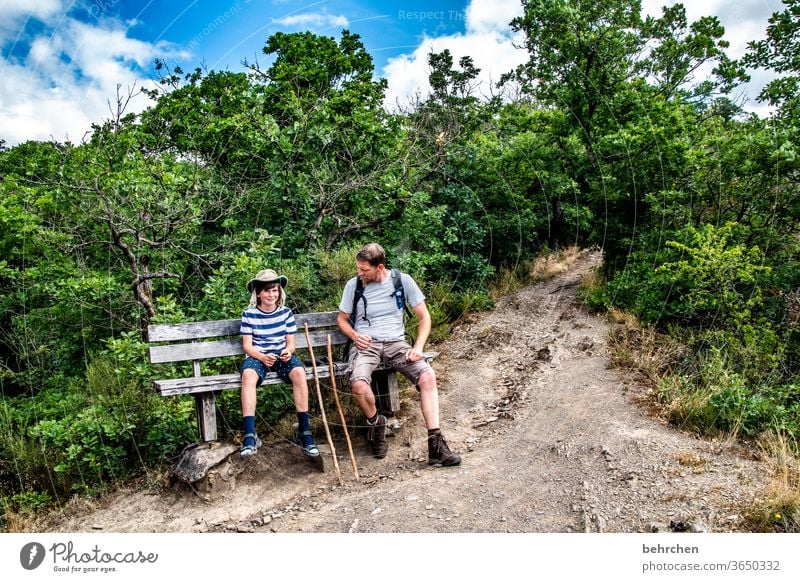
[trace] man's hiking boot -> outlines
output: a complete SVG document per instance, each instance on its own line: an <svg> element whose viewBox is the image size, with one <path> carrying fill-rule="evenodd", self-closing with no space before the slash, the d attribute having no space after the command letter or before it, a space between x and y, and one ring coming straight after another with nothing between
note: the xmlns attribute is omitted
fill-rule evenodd
<svg viewBox="0 0 800 582"><path fill-rule="evenodd" d="M436 433L428 437L428 464L433 465L452 466L460 464L461 460L460 456L450 451L445 439L441 433Z"/></svg>
<svg viewBox="0 0 800 582"><path fill-rule="evenodd" d="M374 424L368 424L367 440L370 442L373 454L376 458L381 459L387 455L388 449L388 444L386 440L386 429L387 421L386 417L382 415L379 415Z"/></svg>

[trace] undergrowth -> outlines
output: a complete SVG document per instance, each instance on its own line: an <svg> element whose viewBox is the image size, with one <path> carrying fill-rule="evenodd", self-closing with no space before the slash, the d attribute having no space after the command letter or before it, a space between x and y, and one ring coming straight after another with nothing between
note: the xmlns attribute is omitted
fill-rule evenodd
<svg viewBox="0 0 800 582"><path fill-rule="evenodd" d="M689 332L677 328L666 332L659 332L654 326L644 325L632 314L613 309L607 314L613 324L609 342L613 364L637 372L646 390L643 399L653 413L684 429L709 437L724 439L738 439L757 448L769 471L763 498L747 511L749 526L756 531L773 531L796 532L800 523L800 450L797 439L800 429L800 391L794 383L774 383L774 375L759 376L746 368L737 365L738 350L748 351L746 343L737 346L729 342L720 344L714 334ZM749 362L750 366L759 369L759 362Z"/></svg>

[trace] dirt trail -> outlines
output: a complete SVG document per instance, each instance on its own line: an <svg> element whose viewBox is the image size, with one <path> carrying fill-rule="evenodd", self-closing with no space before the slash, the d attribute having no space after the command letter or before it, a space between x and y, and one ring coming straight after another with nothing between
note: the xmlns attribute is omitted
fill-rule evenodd
<svg viewBox="0 0 800 582"><path fill-rule="evenodd" d="M242 462L236 454L210 476L210 489L196 492L184 486L121 490L95 503L72 508L46 531L182 532L643 532L687 529L713 532L736 531L742 521L741 508L760 494L765 471L747 449L686 435L647 416L632 400L639 389L621 371L610 368L606 341L612 324L583 310L575 298L581 277L595 267L601 256L594 253L583 256L569 271L552 280L525 288L501 300L492 312L475 316L456 329L448 341L434 348L442 353L435 363L441 390L442 427L452 448L463 454L460 468L428 468L424 427L415 395L408 393L385 460L371 458L362 437L352 434L362 480L354 481L344 441L335 442L344 484L338 485L330 456L325 474L315 471L289 443L281 442L262 448L257 456Z"/></svg>

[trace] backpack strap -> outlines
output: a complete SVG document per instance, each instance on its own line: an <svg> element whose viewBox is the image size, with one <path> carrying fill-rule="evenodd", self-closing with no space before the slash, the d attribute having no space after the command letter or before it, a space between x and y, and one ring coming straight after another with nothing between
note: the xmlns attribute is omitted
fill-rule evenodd
<svg viewBox="0 0 800 582"><path fill-rule="evenodd" d="M396 269L391 269L391 275L395 289L394 294L398 309L403 309L409 318L414 317L407 305L400 271ZM359 301L362 301L364 305L364 317L366 317L367 303L366 297L364 297L364 288L363 283L360 277L356 276L356 285L353 297L353 307L348 320L351 326L355 328L357 313L357 306ZM352 345L352 340L348 339L343 348L343 359L346 360Z"/></svg>
<svg viewBox="0 0 800 582"><path fill-rule="evenodd" d="M400 271L396 269L392 269L391 274L394 285L395 291L394 293L398 309L404 309L409 318L413 316L407 305Z"/></svg>
<svg viewBox="0 0 800 582"><path fill-rule="evenodd" d="M348 319L351 326L355 329L355 326L357 314L357 306L360 299L364 304L364 313L366 316L367 301L364 295L364 287L361 279L357 274L356 279L356 285L353 297L353 307ZM349 337L344 345L342 354L343 360L347 360L353 341Z"/></svg>
<svg viewBox="0 0 800 582"><path fill-rule="evenodd" d="M364 288L362 280L360 277L356 276L356 285L353 297L353 307L349 317L350 325L354 327L355 325L357 315L357 305L360 299L364 304L364 313L366 317L367 300L364 296Z"/></svg>

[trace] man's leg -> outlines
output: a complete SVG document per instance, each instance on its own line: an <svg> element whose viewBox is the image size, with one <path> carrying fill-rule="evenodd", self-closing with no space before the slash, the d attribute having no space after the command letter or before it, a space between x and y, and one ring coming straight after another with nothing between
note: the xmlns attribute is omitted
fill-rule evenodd
<svg viewBox="0 0 800 582"><path fill-rule="evenodd" d="M439 416L439 404L437 383L434 371L430 369L422 373L417 384L419 389L421 410L427 430L438 429L440 421Z"/></svg>
<svg viewBox="0 0 800 582"><path fill-rule="evenodd" d="M350 365L351 374L350 378L353 397L367 418L367 439L371 445L373 455L377 458L381 459L385 457L388 451L388 445L386 441L385 432L387 423L386 418L378 413L375 396L371 387L371 379L374 369L380 364L382 347L376 341L371 347L364 350L360 350L351 356Z"/></svg>
<svg viewBox="0 0 800 582"><path fill-rule="evenodd" d="M460 464L461 460L460 456L451 451L440 429L440 422L438 390L434 369L428 368L419 375L416 383L420 396L420 404L428 435L428 465L434 465L451 466Z"/></svg>
<svg viewBox="0 0 800 582"><path fill-rule="evenodd" d="M384 416L379 414L377 408L374 394L369 383L362 379L358 379L351 383L354 398L367 419L367 439L371 446L373 454L376 458L381 459L385 457L388 452L388 445L385 435L387 420Z"/></svg>
<svg viewBox="0 0 800 582"><path fill-rule="evenodd" d="M361 378L353 381L351 385L353 397L360 408L367 418L372 418L377 412L376 399L371 387L370 383Z"/></svg>

